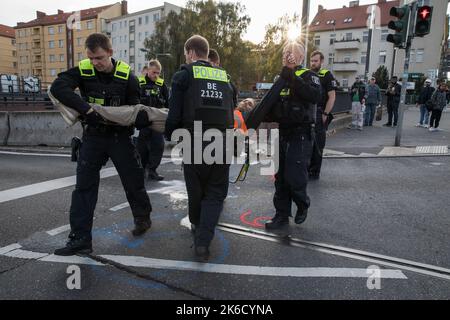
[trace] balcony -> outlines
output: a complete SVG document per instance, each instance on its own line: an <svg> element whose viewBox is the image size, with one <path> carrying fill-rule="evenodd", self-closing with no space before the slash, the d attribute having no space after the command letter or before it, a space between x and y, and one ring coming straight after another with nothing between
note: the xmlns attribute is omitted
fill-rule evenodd
<svg viewBox="0 0 450 320"><path fill-rule="evenodd" d="M41 39L41 37L40 33L33 33L31 38L32 38L33 41L40 41Z"/></svg>
<svg viewBox="0 0 450 320"><path fill-rule="evenodd" d="M360 40L358 39L352 39L350 40L346 40L336 41L334 42L335 50L358 50L360 46Z"/></svg>
<svg viewBox="0 0 450 320"><path fill-rule="evenodd" d="M354 61L342 62L337 62L335 61L333 65L333 71L336 72L355 72L359 70L359 62Z"/></svg>

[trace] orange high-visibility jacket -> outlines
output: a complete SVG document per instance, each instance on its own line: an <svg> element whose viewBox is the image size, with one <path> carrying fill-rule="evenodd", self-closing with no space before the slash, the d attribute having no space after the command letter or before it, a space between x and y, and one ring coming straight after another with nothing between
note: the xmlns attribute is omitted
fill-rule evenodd
<svg viewBox="0 0 450 320"><path fill-rule="evenodd" d="M239 129L246 133L247 131L248 130L246 125L242 114L239 110L235 110L234 113L234 127L235 129Z"/></svg>

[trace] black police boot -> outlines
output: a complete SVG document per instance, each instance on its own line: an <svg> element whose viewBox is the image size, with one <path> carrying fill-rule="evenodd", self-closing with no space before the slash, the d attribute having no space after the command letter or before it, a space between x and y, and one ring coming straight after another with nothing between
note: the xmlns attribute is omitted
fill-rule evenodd
<svg viewBox="0 0 450 320"><path fill-rule="evenodd" d="M298 208L296 215L294 220L296 224L301 224L305 221L307 217L308 209L306 209L302 207L303 208Z"/></svg>
<svg viewBox="0 0 450 320"><path fill-rule="evenodd" d="M287 227L289 224L289 218L287 217L283 217L280 215L276 214L273 219L265 224L265 228L268 230L272 230L281 229Z"/></svg>
<svg viewBox="0 0 450 320"><path fill-rule="evenodd" d="M209 247L207 246L195 245L195 252L196 258L201 262L205 262L209 260L210 254Z"/></svg>
<svg viewBox="0 0 450 320"><path fill-rule="evenodd" d="M60 249L55 250L54 254L58 256L71 256L79 254L86 255L92 253L92 241L86 238L74 239L76 238L71 238L67 243L65 247Z"/></svg>
<svg viewBox="0 0 450 320"><path fill-rule="evenodd" d="M160 175L155 171L157 170L151 170L151 168L148 172L148 179L151 180L160 181L164 180L164 177Z"/></svg>
<svg viewBox="0 0 450 320"><path fill-rule="evenodd" d="M133 236L137 237L143 235L147 230L151 228L152 222L150 218L149 219L143 220L136 220L135 223L135 227L132 231Z"/></svg>

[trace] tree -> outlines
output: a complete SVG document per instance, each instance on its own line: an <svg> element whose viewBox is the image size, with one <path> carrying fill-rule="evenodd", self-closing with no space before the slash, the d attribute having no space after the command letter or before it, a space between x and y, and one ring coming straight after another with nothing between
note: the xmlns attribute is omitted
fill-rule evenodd
<svg viewBox="0 0 450 320"><path fill-rule="evenodd" d="M373 76L375 77L376 81L376 82L381 89L386 89L388 88L389 80L389 76L387 68L383 65L381 65L376 71Z"/></svg>
<svg viewBox="0 0 450 320"><path fill-rule="evenodd" d="M157 23L155 33L144 41L144 45L151 53L170 53L171 57L164 64L165 73L168 80L172 78L178 67L185 62L184 53L184 42L194 34L200 34L208 40L211 48L215 48L220 54L223 67L232 75L232 79L239 87L249 82L254 73L250 68L254 67L254 63L249 60L252 55L253 44L245 42L241 39L250 22L250 17L245 14L245 7L238 3L232 3L216 2L212 0L202 1L190 0L179 14L172 11L163 19Z"/></svg>

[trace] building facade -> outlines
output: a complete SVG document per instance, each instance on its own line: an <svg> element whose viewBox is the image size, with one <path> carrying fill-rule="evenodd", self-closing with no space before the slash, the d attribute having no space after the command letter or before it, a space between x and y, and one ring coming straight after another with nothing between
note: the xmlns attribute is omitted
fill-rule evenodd
<svg viewBox="0 0 450 320"><path fill-rule="evenodd" d="M4 25L0 24L0 74L13 75L17 75L18 71L17 64L17 54L16 45L15 32L14 28Z"/></svg>
<svg viewBox="0 0 450 320"><path fill-rule="evenodd" d="M57 74L70 68L77 65L80 60L84 59L85 53L84 42L90 34L106 32L107 20L127 13L127 1L105 6L67 13L60 10L54 15L49 15L38 11L36 19L25 23L20 23L15 27L16 31L18 66L18 72L20 76L35 76L41 79L43 84L49 84L56 78Z"/></svg>
<svg viewBox="0 0 450 320"><path fill-rule="evenodd" d="M326 67L333 71L341 87L350 87L354 82L356 77L368 78L383 64L388 70L389 75L396 75L402 78L405 55L403 50L395 50L393 44L386 41L387 35L395 32L388 28L389 21L396 19L390 16L389 12L392 7L403 5L403 1L393 1L380 0L372 5L359 5L359 1L352 1L349 5L342 8L328 10L320 6L317 14L310 26L310 32L312 36L313 45L324 53L326 61ZM432 32L424 38L415 38L412 45L410 65L410 72L428 74L428 70L437 70L440 62L440 56L442 45L447 7L447 1L435 0L423 0L419 3L434 6L432 25ZM373 24L372 32L369 31L372 22Z"/></svg>
<svg viewBox="0 0 450 320"><path fill-rule="evenodd" d="M107 24L108 33L112 41L115 57L128 63L138 76L147 61L148 56L156 57L156 54L164 54L164 52L158 53L149 53L148 55L139 49L144 49L144 40L152 35L155 31L157 22L166 16L171 10L179 13L182 8L165 2L163 6L158 7L145 10L109 20Z"/></svg>

